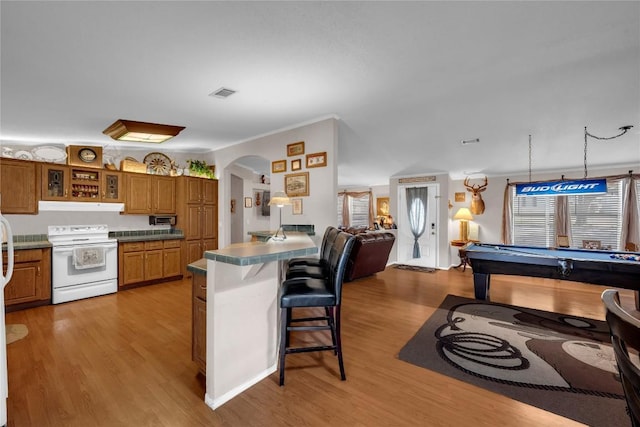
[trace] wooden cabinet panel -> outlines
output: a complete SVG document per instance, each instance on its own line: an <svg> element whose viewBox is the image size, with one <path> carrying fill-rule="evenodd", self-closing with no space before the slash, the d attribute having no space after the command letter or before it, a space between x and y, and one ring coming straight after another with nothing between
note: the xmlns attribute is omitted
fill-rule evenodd
<svg viewBox="0 0 640 427"><path fill-rule="evenodd" d="M202 179L198 178L185 177L184 179L186 183L186 203L200 203L202 200Z"/></svg>
<svg viewBox="0 0 640 427"><path fill-rule="evenodd" d="M123 253L121 259L122 268L119 276L120 278L120 285L128 285L145 281L145 254L143 250L138 252L131 252Z"/></svg>
<svg viewBox="0 0 640 427"><path fill-rule="evenodd" d="M158 214L176 214L176 185L175 178L162 176L153 176L152 180L153 186L153 213Z"/></svg>
<svg viewBox="0 0 640 427"><path fill-rule="evenodd" d="M186 250L187 257L185 265L196 261L202 258L204 250L202 243L200 239L196 240L185 241Z"/></svg>
<svg viewBox="0 0 640 427"><path fill-rule="evenodd" d="M49 201L69 201L69 189L70 185L69 168L63 165L51 164L43 164L41 171L41 199Z"/></svg>
<svg viewBox="0 0 640 427"><path fill-rule="evenodd" d="M125 176L125 207L124 212L128 214L151 214L152 205L151 201L152 193L152 184L150 175L131 173L127 173Z"/></svg>
<svg viewBox="0 0 640 427"><path fill-rule="evenodd" d="M217 212L218 181L194 177L182 177L178 178L177 213L186 240L183 251L183 275L190 278L191 274L185 267L189 264L203 257L203 251L217 249L218 210Z"/></svg>
<svg viewBox="0 0 640 427"><path fill-rule="evenodd" d="M193 274L192 283L193 304L192 311L192 359L196 364L203 375L206 375L206 276L199 274ZM199 293L201 296L203 287L205 291L205 299L198 297Z"/></svg>
<svg viewBox="0 0 640 427"><path fill-rule="evenodd" d="M155 250L159 250L163 249L163 241L159 240L155 240L157 241L148 241L144 242L144 249L148 251Z"/></svg>
<svg viewBox="0 0 640 427"><path fill-rule="evenodd" d="M217 210L215 205L203 205L201 209L201 225L202 229L201 236L204 239L211 239L217 237Z"/></svg>
<svg viewBox="0 0 640 427"><path fill-rule="evenodd" d="M141 242L124 242L119 245L119 285L128 287L138 284L150 284L160 282L170 278L180 278L182 274L182 266L181 262L182 250L181 241L176 239L170 240L157 240Z"/></svg>
<svg viewBox="0 0 640 427"><path fill-rule="evenodd" d="M28 306L48 304L51 298L51 249L46 248L42 249L35 249L16 251L14 257L14 271L11 279L4 289L5 301L5 306L10 307L20 304L29 303ZM7 258L5 253L3 257L4 273L6 273L6 262Z"/></svg>
<svg viewBox="0 0 640 427"><path fill-rule="evenodd" d="M159 279L163 278L163 250L153 250L151 251L145 251L145 280L152 280Z"/></svg>
<svg viewBox="0 0 640 427"><path fill-rule="evenodd" d="M190 240L196 239L200 239L201 233L201 215L201 205L197 204L190 204L186 206L185 213L185 227L182 229L185 234L185 239Z"/></svg>
<svg viewBox="0 0 640 427"><path fill-rule="evenodd" d="M37 214L38 210L37 201L37 189L39 170L34 162L6 159L0 159L0 193L2 197L0 206L3 214Z"/></svg>
<svg viewBox="0 0 640 427"><path fill-rule="evenodd" d="M39 262L27 262L25 263L15 264L12 278L8 285L4 288L5 305L8 305L32 301L38 297L38 279L41 274Z"/></svg>
<svg viewBox="0 0 640 427"><path fill-rule="evenodd" d="M122 203L125 201L125 197L122 174L120 172L116 172L109 170L104 170L102 177L102 202Z"/></svg>
<svg viewBox="0 0 640 427"><path fill-rule="evenodd" d="M202 202L205 204L217 204L218 192L217 181L213 180L202 180Z"/></svg>
<svg viewBox="0 0 640 427"><path fill-rule="evenodd" d="M163 264L163 276L168 277L177 276L181 274L181 250L178 246L178 248L174 248L164 249L163 253L164 257Z"/></svg>

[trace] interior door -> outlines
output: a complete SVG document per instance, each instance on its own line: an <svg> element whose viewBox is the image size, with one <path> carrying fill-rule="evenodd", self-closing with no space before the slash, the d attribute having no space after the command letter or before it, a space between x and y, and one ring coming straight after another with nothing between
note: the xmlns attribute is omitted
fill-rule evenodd
<svg viewBox="0 0 640 427"><path fill-rule="evenodd" d="M396 219L398 228L398 263L418 266L435 268L437 264L437 237L438 233L437 226L438 223L437 218L439 195L439 184L410 184L398 187L398 218ZM426 220L425 230L418 240L420 251L420 257L416 258L413 257L414 238L410 224L407 206L407 194L406 189L412 187L427 187L428 191L426 210L425 214Z"/></svg>

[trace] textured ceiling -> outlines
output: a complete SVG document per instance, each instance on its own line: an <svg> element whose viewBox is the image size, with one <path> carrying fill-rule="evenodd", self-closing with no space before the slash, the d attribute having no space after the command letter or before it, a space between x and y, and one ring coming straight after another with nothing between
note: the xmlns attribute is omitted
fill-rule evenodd
<svg viewBox="0 0 640 427"><path fill-rule="evenodd" d="M391 176L449 172L455 179L473 171L494 176L528 171L528 134L533 136L532 166L535 171L582 169L585 125L598 136L613 136L621 125L635 125L631 132L615 141L589 143L589 168L617 165L640 167L640 2L150 2L0 2L1 23L1 127L3 143L115 144L100 132L118 118L186 126L177 138L149 150L205 152L334 114L339 120L338 185L359 186L387 184ZM238 92L225 100L207 95L223 86ZM461 145L460 140L480 138L479 144Z"/></svg>

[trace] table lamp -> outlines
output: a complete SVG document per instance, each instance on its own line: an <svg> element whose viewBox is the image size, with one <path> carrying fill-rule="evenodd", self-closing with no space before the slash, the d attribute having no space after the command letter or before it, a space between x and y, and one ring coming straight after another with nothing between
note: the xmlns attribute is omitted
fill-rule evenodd
<svg viewBox="0 0 640 427"><path fill-rule="evenodd" d="M473 219L472 215L468 208L460 208L456 213L452 219L460 221L460 240L466 242L468 241L468 221Z"/></svg>
<svg viewBox="0 0 640 427"><path fill-rule="evenodd" d="M279 227L275 234L272 238L274 240L286 240L286 235L282 226L282 207L286 205L291 205L291 201L285 192L275 192L271 198L269 202L269 207L274 205L278 207L280 212L279 221ZM279 236L279 233L282 228L282 236Z"/></svg>

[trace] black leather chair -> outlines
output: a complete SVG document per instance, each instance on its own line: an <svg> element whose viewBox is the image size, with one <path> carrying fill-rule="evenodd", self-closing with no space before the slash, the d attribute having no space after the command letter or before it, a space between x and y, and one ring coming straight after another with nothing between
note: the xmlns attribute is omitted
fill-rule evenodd
<svg viewBox="0 0 640 427"><path fill-rule="evenodd" d="M286 273L286 279L297 277L311 277L322 278L327 275L327 269L329 258L331 248L340 230L332 226L328 226L325 231L321 245L319 258L295 258L289 261Z"/></svg>
<svg viewBox="0 0 640 427"><path fill-rule="evenodd" d="M636 351L640 350L640 320L632 316L623 309L620 304L619 293L615 290L609 289L604 291L601 298L606 308L606 319L611 332L611 339L626 400L628 413L633 427L640 427L640 368L632 362L629 354L631 349Z"/></svg>
<svg viewBox="0 0 640 427"><path fill-rule="evenodd" d="M340 332L341 317L340 312L342 287L348 259L356 237L344 232L339 232L329 251L327 270L329 275L323 278L299 277L285 280L282 284L280 300L281 314L281 326L279 355L280 385L284 385L285 361L285 355L294 353L323 351L333 351L338 358L341 379L346 380L343 362ZM300 347L290 347L290 332L312 332L320 330L330 330L332 344ZM324 308L325 316L293 318L293 308L314 308L312 307Z"/></svg>

